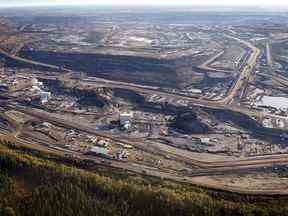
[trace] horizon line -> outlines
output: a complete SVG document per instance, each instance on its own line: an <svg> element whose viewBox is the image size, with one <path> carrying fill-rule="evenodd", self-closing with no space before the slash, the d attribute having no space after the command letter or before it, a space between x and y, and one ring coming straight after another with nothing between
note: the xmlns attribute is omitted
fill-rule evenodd
<svg viewBox="0 0 288 216"><path fill-rule="evenodd" d="M32 4L26 3L28 4L0 4L0 8L16 8L37 7L51 7L72 6L95 6L116 7L152 7L150 8L161 7L165 8L170 7L175 7L179 8L190 7L207 8L216 7L228 7L233 8L237 7L246 8L264 8L271 7L276 8L281 7L283 10L283 6L284 7L288 8L288 4L261 4L263 5L257 4L226 4L152 4L154 5L148 4L108 4L90 3L86 4L76 3L70 3L50 4L44 3L40 4L36 3L30 3ZM191 9L193 8L188 8Z"/></svg>

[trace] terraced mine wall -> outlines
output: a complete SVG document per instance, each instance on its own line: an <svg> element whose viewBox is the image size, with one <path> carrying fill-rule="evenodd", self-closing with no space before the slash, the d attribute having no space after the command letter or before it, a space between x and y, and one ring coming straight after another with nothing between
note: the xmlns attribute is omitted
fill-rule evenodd
<svg viewBox="0 0 288 216"><path fill-rule="evenodd" d="M53 72L57 71L57 70L49 68L50 67L39 66L41 65L35 65L27 63L21 62L23 61L18 61L8 57L2 54L0 54L0 59L5 59L5 65L6 67L17 68L27 68L40 71L47 71L45 72L53 71ZM60 70L59 71L60 73Z"/></svg>
<svg viewBox="0 0 288 216"><path fill-rule="evenodd" d="M81 71L87 73L88 76L92 76L114 80L161 87L178 88L191 84L195 76L195 72L193 66L200 64L203 60L203 56L190 55L188 56L180 56L174 59L163 59L135 56L103 54L75 53L63 53L59 52L22 50L19 56L32 60L64 67L76 71ZM210 82L213 82L212 77ZM214 81L218 82L220 81L216 80Z"/></svg>
<svg viewBox="0 0 288 216"><path fill-rule="evenodd" d="M177 83L175 77L177 77L176 71L169 62L156 59L132 56L119 56L99 54L66 53L39 51L22 51L20 55L26 58L41 62L65 67L77 71L83 71L89 76L95 76L120 81L130 82L147 85L152 85L166 87L177 87Z"/></svg>

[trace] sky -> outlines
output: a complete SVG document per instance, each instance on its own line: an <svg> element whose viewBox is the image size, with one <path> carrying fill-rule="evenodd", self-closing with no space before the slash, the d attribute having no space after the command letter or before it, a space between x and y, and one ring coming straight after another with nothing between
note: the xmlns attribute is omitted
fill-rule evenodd
<svg viewBox="0 0 288 216"><path fill-rule="evenodd" d="M35 5L39 6L44 5L89 5L93 4L94 5L115 5L119 6L126 5L147 5L145 6L162 5L166 6L173 5L202 5L206 6L213 5L236 5L259 6L267 6L271 5L276 6L284 6L282 5L288 6L288 0L0 0L0 6L28 6Z"/></svg>

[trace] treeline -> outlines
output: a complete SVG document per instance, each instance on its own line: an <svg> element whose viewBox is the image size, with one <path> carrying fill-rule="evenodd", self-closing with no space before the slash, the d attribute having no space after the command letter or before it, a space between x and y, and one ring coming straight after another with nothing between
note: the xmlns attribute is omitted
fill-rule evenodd
<svg viewBox="0 0 288 216"><path fill-rule="evenodd" d="M101 175L101 173L94 173L71 167L45 159L14 149L10 149L3 145L0 145L0 166L1 170L0 183L0 215L47 216L74 216L110 215L140 216L145 215L149 216L158 215L194 216L253 215L288 215L288 209L285 204L272 203L258 203L250 204L246 202L234 202L223 199L212 197L203 190L194 190L192 187L167 181L149 184L146 180L142 181L142 177L137 176L124 178L115 178Z"/></svg>

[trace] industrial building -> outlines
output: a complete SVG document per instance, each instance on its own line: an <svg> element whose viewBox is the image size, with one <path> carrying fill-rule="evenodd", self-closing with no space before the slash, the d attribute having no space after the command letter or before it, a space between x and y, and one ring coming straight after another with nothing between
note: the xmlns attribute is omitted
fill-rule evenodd
<svg viewBox="0 0 288 216"><path fill-rule="evenodd" d="M131 126L131 120L133 117L133 112L123 112L125 113L120 113L119 115L119 119L120 127L126 130L128 130Z"/></svg>

